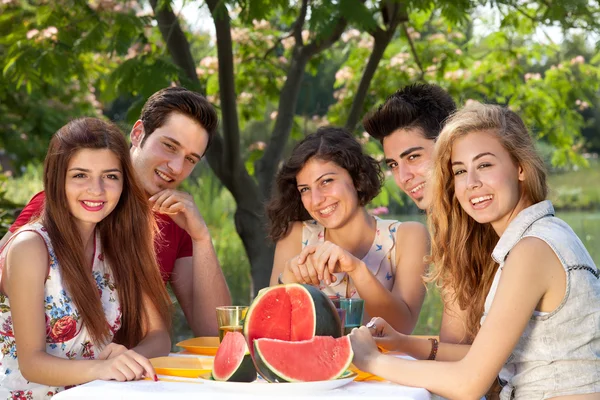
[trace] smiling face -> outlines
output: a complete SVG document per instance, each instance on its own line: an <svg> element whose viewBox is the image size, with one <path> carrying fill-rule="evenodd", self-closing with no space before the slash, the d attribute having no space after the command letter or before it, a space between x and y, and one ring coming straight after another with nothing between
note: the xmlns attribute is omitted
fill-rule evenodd
<svg viewBox="0 0 600 400"><path fill-rule="evenodd" d="M112 151L107 149L83 149L76 152L71 159L68 165L65 182L65 191L70 212L75 218L78 225L88 226L99 222L111 213L118 203L123 189L123 175L120 161Z"/></svg>
<svg viewBox="0 0 600 400"><path fill-rule="evenodd" d="M315 158L310 158L296 176L297 187L300 194L302 203L312 218L328 229L335 229L343 226L354 216L359 208L358 196L352 179L347 171L332 161L325 161Z"/></svg>
<svg viewBox="0 0 600 400"><path fill-rule="evenodd" d="M411 129L399 129L383 139L383 149L388 167L391 171L396 183L416 204L421 209L428 209L430 201L426 187L426 181L431 165L431 158L434 146L434 141L426 138L419 127Z"/></svg>
<svg viewBox="0 0 600 400"><path fill-rule="evenodd" d="M479 223L491 223L495 231L500 235L504 232L510 221L523 209L531 204L521 194L520 182L524 181L525 174L520 166L516 164L499 140L494 132L486 131L476 131L468 134L456 140L452 147L451 161L454 178L455 196L466 213Z"/></svg>
<svg viewBox="0 0 600 400"><path fill-rule="evenodd" d="M195 166L200 160L206 149L209 137L207 131L193 119L180 113L172 113L163 125L153 132L143 141L144 135L143 124L138 120L131 133L132 146L131 151L132 163L138 177L146 192L151 195L165 189L174 189L189 176Z"/></svg>

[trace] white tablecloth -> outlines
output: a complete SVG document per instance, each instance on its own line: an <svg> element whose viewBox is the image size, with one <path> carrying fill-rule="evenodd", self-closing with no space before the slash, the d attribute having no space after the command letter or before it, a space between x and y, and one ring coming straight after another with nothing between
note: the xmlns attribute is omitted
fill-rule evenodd
<svg viewBox="0 0 600 400"><path fill-rule="evenodd" d="M207 385L195 383L155 382L146 380L130 382L95 381L61 392L53 397L53 400L80 399L125 399L129 400L142 399L186 399L253 400L268 398L282 398L282 394L254 394L246 392L239 392L223 391ZM431 394L425 389L407 387L385 382L353 382L333 390L300 395L292 393L284 396L286 400L300 400L320 398L330 400L339 400L381 398L386 398L398 400L431 400Z"/></svg>
<svg viewBox="0 0 600 400"><path fill-rule="evenodd" d="M235 391L227 390L204 383L199 379L181 378L166 376L159 376L159 378L188 380L186 382L152 381L148 380L128 382L102 381L98 380L63 391L54 396L52 400L79 399L101 400L112 399L125 399L129 400L144 399L186 399L251 400L258 400L266 398L282 398L294 400L303 400L319 398L330 400L339 400L379 398L386 398L398 400L429 400L438 399L425 389L403 386L392 383L376 381L360 382L352 382L332 390L304 393L287 392L285 383L277 384L271 384L256 382L249 384L243 384L245 390ZM276 389L284 389L285 394L278 390L277 393L266 393L261 390L253 390L245 385L277 385ZM202 356L172 353L172 357L206 357ZM410 359L407 355L398 357Z"/></svg>

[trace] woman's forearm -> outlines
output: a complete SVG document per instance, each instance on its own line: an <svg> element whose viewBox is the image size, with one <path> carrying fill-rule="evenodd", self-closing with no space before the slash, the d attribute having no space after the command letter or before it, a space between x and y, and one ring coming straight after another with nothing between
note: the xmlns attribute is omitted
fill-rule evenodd
<svg viewBox="0 0 600 400"><path fill-rule="evenodd" d="M166 330L156 330L148 333L146 335L139 343L139 344L132 349L137 353L147 358L150 358L169 355L171 347L171 342L169 334Z"/></svg>
<svg viewBox="0 0 600 400"><path fill-rule="evenodd" d="M465 400L481 398L485 393L489 385L485 382L478 381L462 362L409 361L392 356L379 354L369 364L367 371L395 383L416 387L423 387L431 392L449 399L456 399Z"/></svg>
<svg viewBox="0 0 600 400"><path fill-rule="evenodd" d="M432 350L432 341L425 338L406 335L398 341L397 350L406 354L419 360L426 360L430 357ZM457 361L462 360L472 346L464 344L452 344L439 342L435 360L440 361Z"/></svg>
<svg viewBox="0 0 600 400"><path fill-rule="evenodd" d="M66 386L82 384L99 378L97 371L97 366L103 361L91 360L74 360L57 357L49 354L44 351L40 351L31 354L26 357L19 356L19 367L21 373L28 381L44 385L53 386Z"/></svg>

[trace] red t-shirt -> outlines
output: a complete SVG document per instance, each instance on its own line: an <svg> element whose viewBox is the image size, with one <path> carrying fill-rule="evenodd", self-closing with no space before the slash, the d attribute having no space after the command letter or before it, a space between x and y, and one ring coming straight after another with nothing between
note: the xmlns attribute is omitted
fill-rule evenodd
<svg viewBox="0 0 600 400"><path fill-rule="evenodd" d="M172 219L166 215L155 213L155 217L161 234L156 239L154 244L158 262L163 279L165 283L169 281L174 267L175 261L180 258L193 256L193 248L191 238L187 232L174 223ZM45 194L43 191L36 194L25 207L11 226L9 230L14 233L17 229L26 224L32 219L40 215L44 207Z"/></svg>

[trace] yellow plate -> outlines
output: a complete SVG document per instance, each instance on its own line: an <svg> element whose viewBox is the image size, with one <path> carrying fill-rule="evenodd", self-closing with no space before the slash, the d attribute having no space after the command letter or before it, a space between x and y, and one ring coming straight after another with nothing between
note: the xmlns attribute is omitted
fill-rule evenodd
<svg viewBox="0 0 600 400"><path fill-rule="evenodd" d="M188 339L178 343L176 345L185 349L190 352L195 354L210 355L215 355L217 351L219 345L219 341L218 337L195 337L197 338Z"/></svg>
<svg viewBox="0 0 600 400"><path fill-rule="evenodd" d="M158 357L150 359L150 360L157 374L164 375L182 377L196 378L203 374L212 370L213 364L213 358L180 357Z"/></svg>

